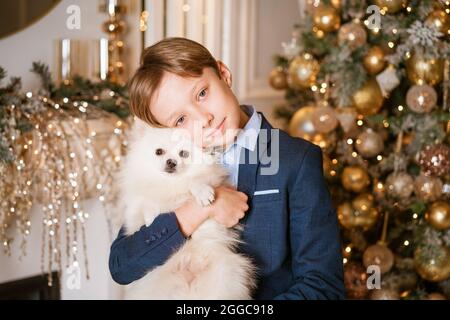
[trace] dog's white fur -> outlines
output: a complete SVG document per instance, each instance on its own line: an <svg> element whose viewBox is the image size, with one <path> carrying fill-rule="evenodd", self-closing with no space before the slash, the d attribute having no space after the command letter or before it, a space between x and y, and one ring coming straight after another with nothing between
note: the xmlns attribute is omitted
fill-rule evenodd
<svg viewBox="0 0 450 320"><path fill-rule="evenodd" d="M124 219L127 235L133 234L145 224L149 226L159 214L173 211L191 197L203 205L209 205L214 199L214 188L226 181L227 174L225 169L217 163L215 155L206 152L196 147L176 129L152 128L136 119L131 138L129 151L121 173L121 202L124 209ZM142 278L127 286L125 299L250 299L255 285L254 278L255 269L249 258L236 252L236 247L240 241L237 229L228 229L211 219L207 219L192 235L164 264L151 270ZM170 173L165 172L167 159L177 160L176 172ZM189 157L180 157L180 150L189 151ZM164 155L156 155L155 150L159 148L164 150Z"/></svg>

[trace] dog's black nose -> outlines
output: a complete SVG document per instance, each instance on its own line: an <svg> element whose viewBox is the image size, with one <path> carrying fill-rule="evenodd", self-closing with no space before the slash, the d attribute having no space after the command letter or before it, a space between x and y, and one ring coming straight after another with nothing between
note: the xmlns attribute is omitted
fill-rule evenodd
<svg viewBox="0 0 450 320"><path fill-rule="evenodd" d="M166 162L166 166L171 169L175 168L177 164L176 160L172 159L168 159Z"/></svg>

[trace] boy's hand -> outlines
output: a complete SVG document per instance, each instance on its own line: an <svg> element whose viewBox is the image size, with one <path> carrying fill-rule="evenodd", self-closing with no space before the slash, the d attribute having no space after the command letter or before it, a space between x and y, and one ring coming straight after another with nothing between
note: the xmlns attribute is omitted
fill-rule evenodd
<svg viewBox="0 0 450 320"><path fill-rule="evenodd" d="M231 187L225 186L220 186L215 189L215 200L211 205L205 207L200 205L194 200L190 200L185 203L179 208L174 211L176 215L181 232L187 237L191 236L194 231L208 218L212 218L229 229L239 223L239 220L243 218L246 212L249 208L247 202L247 195Z"/></svg>
<svg viewBox="0 0 450 320"><path fill-rule="evenodd" d="M220 186L215 189L215 200L210 207L206 207L209 209L209 217L214 219L221 224L229 228L234 226L239 223L239 220L243 218L246 212L249 208L247 203L248 197L245 193L237 191L237 190L231 187L225 186Z"/></svg>

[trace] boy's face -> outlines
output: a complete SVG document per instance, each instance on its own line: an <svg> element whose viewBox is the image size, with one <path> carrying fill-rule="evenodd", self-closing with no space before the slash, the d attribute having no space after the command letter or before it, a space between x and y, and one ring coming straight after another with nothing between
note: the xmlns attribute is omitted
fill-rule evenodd
<svg viewBox="0 0 450 320"><path fill-rule="evenodd" d="M218 61L221 78L219 78L212 68L204 68L202 76L195 78L186 78L166 72L158 88L154 93L150 104L152 113L158 122L167 127L174 127L186 129L195 144L203 147L226 146L234 139L239 129L243 127L249 118L241 109L237 99L231 89L231 74L229 70L222 62Z"/></svg>

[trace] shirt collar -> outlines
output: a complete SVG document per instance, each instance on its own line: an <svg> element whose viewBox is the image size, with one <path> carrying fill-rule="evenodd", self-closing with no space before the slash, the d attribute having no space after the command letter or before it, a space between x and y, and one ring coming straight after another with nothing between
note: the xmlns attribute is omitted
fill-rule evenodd
<svg viewBox="0 0 450 320"><path fill-rule="evenodd" d="M261 116L256 111L255 107L251 105L241 105L242 110L249 116L249 118L246 124L242 130L240 130L236 138L235 142L238 146L254 151L256 146L259 133L261 125Z"/></svg>

